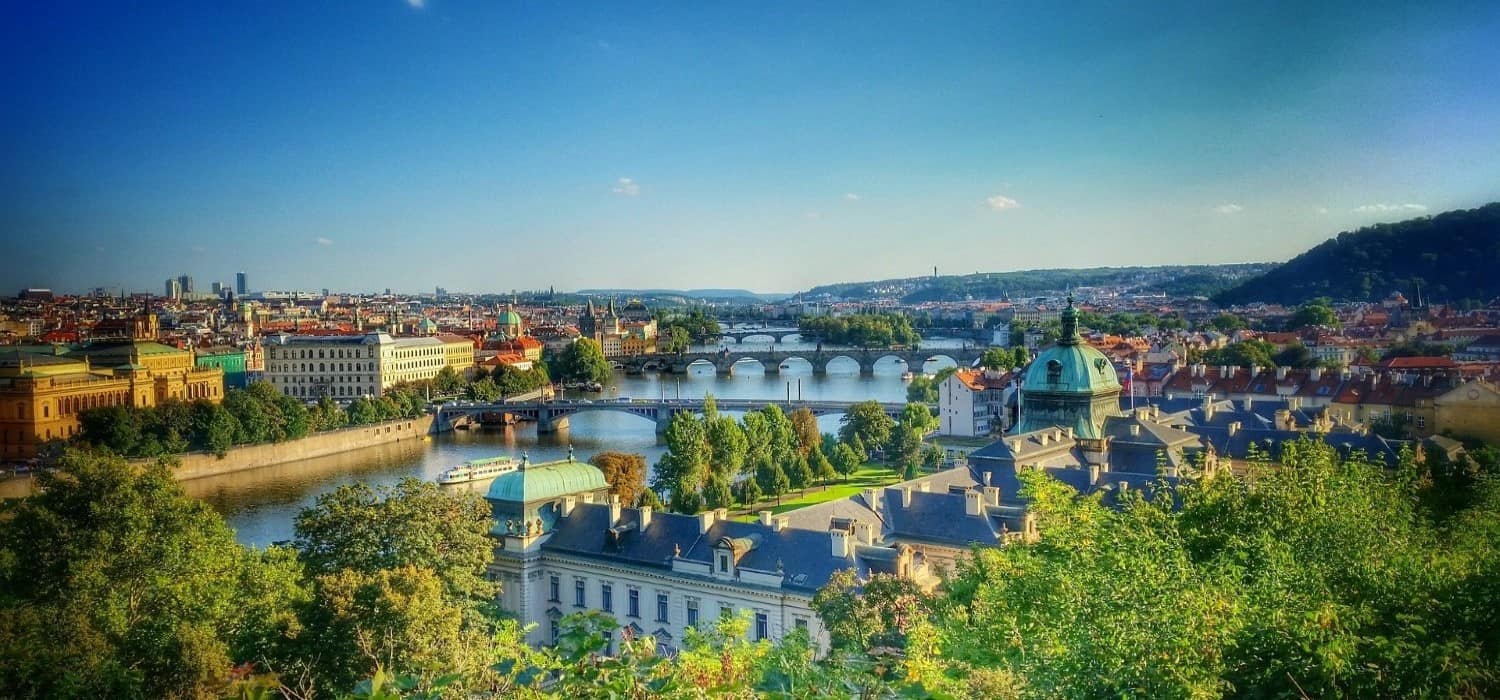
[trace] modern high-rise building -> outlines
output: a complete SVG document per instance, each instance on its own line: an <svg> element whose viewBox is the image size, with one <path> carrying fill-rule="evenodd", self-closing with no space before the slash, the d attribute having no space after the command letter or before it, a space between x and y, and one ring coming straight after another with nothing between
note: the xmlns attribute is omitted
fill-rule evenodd
<svg viewBox="0 0 1500 700"><path fill-rule="evenodd" d="M180 278L170 278L165 281L164 294L167 298L176 299L181 298L182 294L182 290Z"/></svg>
<svg viewBox="0 0 1500 700"><path fill-rule="evenodd" d="M248 292L247 277L245 271L241 271L236 274L236 296L245 296Z"/></svg>
<svg viewBox="0 0 1500 700"><path fill-rule="evenodd" d="M218 282L213 282L211 285L211 292L215 295L222 295L223 287L222 283Z"/></svg>
<svg viewBox="0 0 1500 700"><path fill-rule="evenodd" d="M195 292L193 277L187 274L183 274L178 277L180 288L182 294L191 294Z"/></svg>

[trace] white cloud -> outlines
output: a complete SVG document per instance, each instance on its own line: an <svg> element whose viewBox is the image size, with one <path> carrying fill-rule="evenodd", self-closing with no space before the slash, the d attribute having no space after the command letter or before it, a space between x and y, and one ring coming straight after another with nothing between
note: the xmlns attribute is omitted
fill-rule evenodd
<svg viewBox="0 0 1500 700"><path fill-rule="evenodd" d="M406 2L411 8L418 9L424 9L426 0L406 0Z"/></svg>
<svg viewBox="0 0 1500 700"><path fill-rule="evenodd" d="M1318 207L1316 210L1317 213L1321 215L1325 215L1329 213L1329 209L1325 207Z"/></svg>
<svg viewBox="0 0 1500 700"><path fill-rule="evenodd" d="M639 184L635 182L632 178L624 177L620 177L617 181L612 189L613 193L621 196L634 197L639 195L641 190Z"/></svg>
<svg viewBox="0 0 1500 700"><path fill-rule="evenodd" d="M1019 207L1019 203L1014 199L998 194L986 198L987 205L993 210L1000 211Z"/></svg>
<svg viewBox="0 0 1500 700"><path fill-rule="evenodd" d="M844 199L848 201L856 201L860 200L860 195L851 192L844 195Z"/></svg>
<svg viewBox="0 0 1500 700"><path fill-rule="evenodd" d="M319 237L316 239L316 243L321 246L330 246L334 243L331 239L324 237Z"/></svg>
<svg viewBox="0 0 1500 700"><path fill-rule="evenodd" d="M1214 211L1220 214L1234 214L1243 211L1243 207L1235 203L1225 203L1214 208Z"/></svg>
<svg viewBox="0 0 1500 700"><path fill-rule="evenodd" d="M1362 214L1411 213L1427 211L1428 207L1424 205L1412 203L1397 204L1385 203L1379 203L1356 207L1352 212Z"/></svg>
<svg viewBox="0 0 1500 700"><path fill-rule="evenodd" d="M609 42L605 40L601 39L596 42L597 47L603 50L608 51L612 49L613 45Z"/></svg>

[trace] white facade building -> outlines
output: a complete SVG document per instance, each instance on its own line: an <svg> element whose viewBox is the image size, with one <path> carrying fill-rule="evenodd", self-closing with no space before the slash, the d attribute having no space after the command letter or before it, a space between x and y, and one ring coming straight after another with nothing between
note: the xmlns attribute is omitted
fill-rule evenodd
<svg viewBox="0 0 1500 700"><path fill-rule="evenodd" d="M938 386L939 400L938 405L939 435L970 437L983 437L1009 428L1004 408L1005 402L1015 390L1008 374L979 370L960 370L951 374Z"/></svg>
<svg viewBox="0 0 1500 700"><path fill-rule="evenodd" d="M264 340L265 379L284 394L306 400L327 396L336 400L348 400L362 396L380 397L384 390L398 383L432 378L445 366L452 364L461 372L473 364L473 347L466 339L450 342L437 338L394 338L385 333L368 333L361 335L339 336L278 335ZM466 352L467 362L460 359Z"/></svg>

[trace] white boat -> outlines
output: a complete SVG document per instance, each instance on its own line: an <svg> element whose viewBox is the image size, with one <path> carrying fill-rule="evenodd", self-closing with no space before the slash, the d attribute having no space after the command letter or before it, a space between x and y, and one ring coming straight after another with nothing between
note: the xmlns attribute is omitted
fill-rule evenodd
<svg viewBox="0 0 1500 700"><path fill-rule="evenodd" d="M901 374L901 379L904 381L911 381L916 377L912 372L908 371Z"/></svg>
<svg viewBox="0 0 1500 700"><path fill-rule="evenodd" d="M491 479L508 472L515 471L518 466L513 459L507 456L496 457L472 460L462 465L445 470L437 477L436 482L441 485L450 485Z"/></svg>

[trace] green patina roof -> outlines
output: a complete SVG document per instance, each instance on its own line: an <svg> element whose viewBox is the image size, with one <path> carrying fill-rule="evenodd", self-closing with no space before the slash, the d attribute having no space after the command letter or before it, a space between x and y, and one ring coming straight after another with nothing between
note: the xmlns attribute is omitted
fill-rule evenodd
<svg viewBox="0 0 1500 700"><path fill-rule="evenodd" d="M520 315L513 311L505 311L499 315L497 323L500 325L520 325L522 321Z"/></svg>
<svg viewBox="0 0 1500 700"><path fill-rule="evenodd" d="M609 488L600 469L584 462L559 461L532 465L519 470L504 474L494 479L486 496L487 500L527 503Z"/></svg>
<svg viewBox="0 0 1500 700"><path fill-rule="evenodd" d="M1024 391L1041 391L1080 394L1092 394L1122 390L1114 366L1103 353L1083 342L1077 331L1077 315L1070 296L1068 306L1062 313L1062 333L1057 345L1040 353L1029 366L1024 378Z"/></svg>
<svg viewBox="0 0 1500 700"><path fill-rule="evenodd" d="M111 357L128 358L132 356L143 356L182 354L187 354L188 351L151 341L107 341L92 344L80 349L67 353L68 357L88 357L94 360Z"/></svg>

